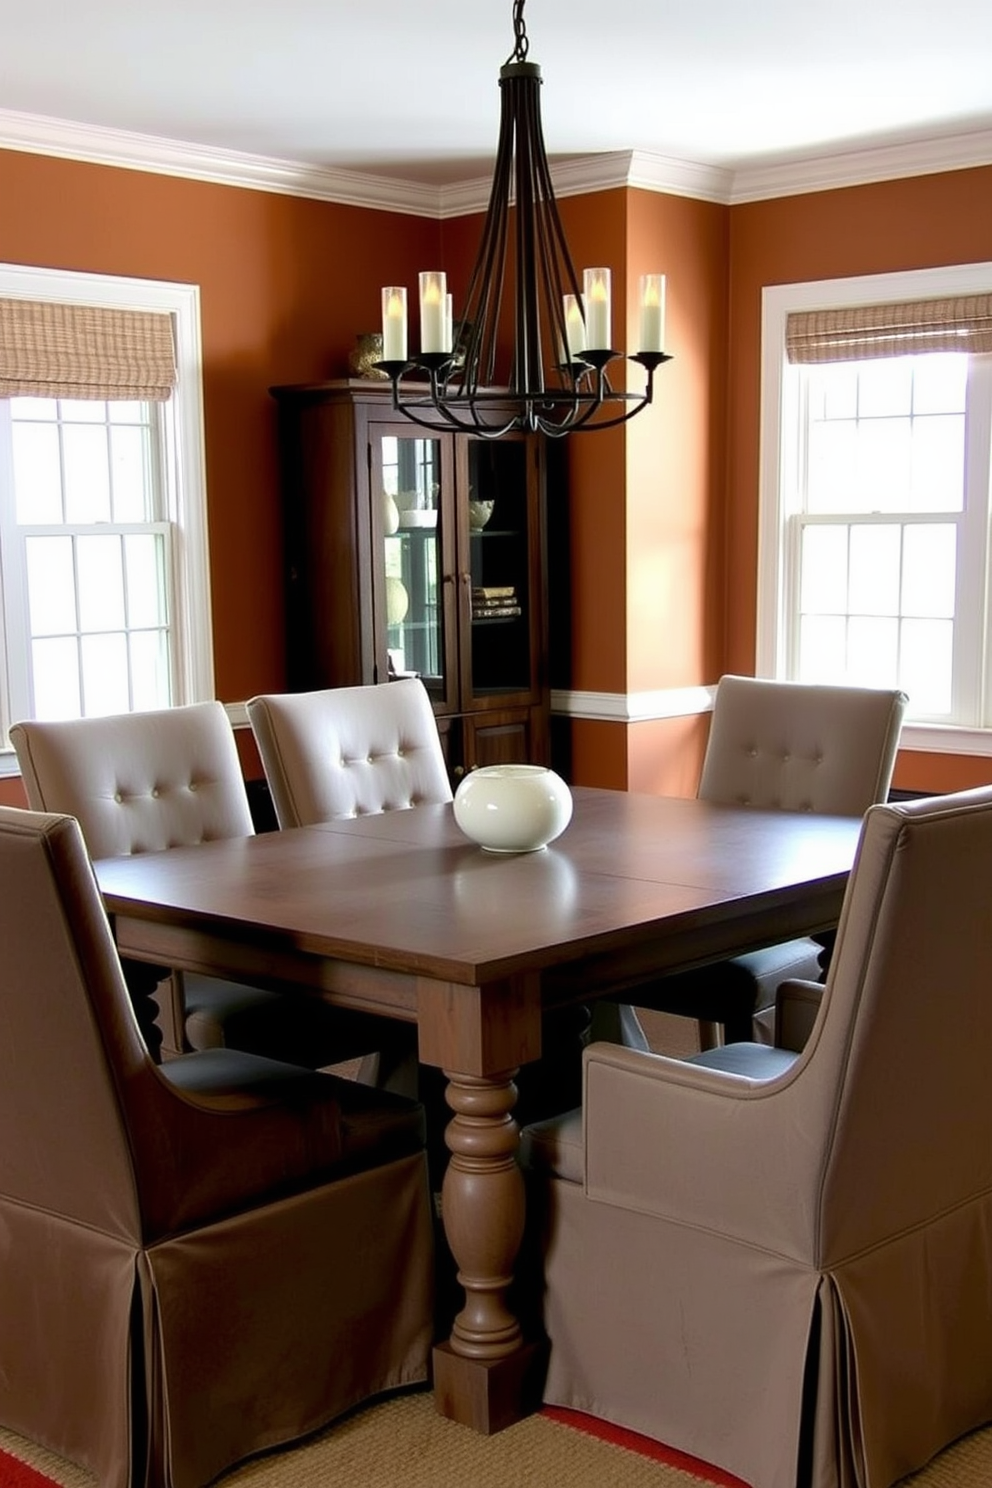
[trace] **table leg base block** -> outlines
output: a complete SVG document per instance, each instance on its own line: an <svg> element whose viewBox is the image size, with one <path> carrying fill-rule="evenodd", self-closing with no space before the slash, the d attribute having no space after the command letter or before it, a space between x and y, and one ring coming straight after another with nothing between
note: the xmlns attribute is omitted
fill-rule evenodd
<svg viewBox="0 0 992 1488"><path fill-rule="evenodd" d="M547 1344L527 1343L507 1358L489 1362L469 1359L455 1353L448 1343L438 1344L433 1351L434 1400L437 1412L485 1435L493 1435L540 1408L547 1358Z"/></svg>

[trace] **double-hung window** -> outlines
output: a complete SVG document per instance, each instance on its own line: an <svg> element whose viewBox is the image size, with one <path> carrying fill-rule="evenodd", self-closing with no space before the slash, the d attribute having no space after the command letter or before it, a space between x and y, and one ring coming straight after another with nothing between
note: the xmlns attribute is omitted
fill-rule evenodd
<svg viewBox="0 0 992 1488"><path fill-rule="evenodd" d="M758 674L802 681L902 687L910 697L907 718L915 745L992 752L983 730L992 729L992 549L990 541L990 476L992 472L992 264L769 288L764 292L757 670Z"/></svg>
<svg viewBox="0 0 992 1488"><path fill-rule="evenodd" d="M70 718L158 708L213 696L200 399L198 301L195 287L0 267L0 773L13 767L6 731L16 718Z"/></svg>

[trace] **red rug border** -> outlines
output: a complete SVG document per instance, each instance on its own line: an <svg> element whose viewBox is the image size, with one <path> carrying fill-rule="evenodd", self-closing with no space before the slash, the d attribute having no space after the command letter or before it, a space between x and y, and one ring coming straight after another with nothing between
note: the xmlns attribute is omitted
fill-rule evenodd
<svg viewBox="0 0 992 1488"><path fill-rule="evenodd" d="M742 1480L699 1459L627 1429L567 1408L545 1405L539 1413L549 1420L578 1431L611 1445L620 1447L682 1471L717 1488L749 1488ZM0 1447L0 1488L59 1488L54 1480Z"/></svg>
<svg viewBox="0 0 992 1488"><path fill-rule="evenodd" d="M612 1445L620 1447L685 1472L718 1488L750 1488L743 1480L721 1469L692 1456L628 1429L572 1409L550 1405L543 1405L540 1414L553 1421L584 1433Z"/></svg>
<svg viewBox="0 0 992 1488"><path fill-rule="evenodd" d="M0 1447L0 1488L59 1488L54 1480L14 1456Z"/></svg>

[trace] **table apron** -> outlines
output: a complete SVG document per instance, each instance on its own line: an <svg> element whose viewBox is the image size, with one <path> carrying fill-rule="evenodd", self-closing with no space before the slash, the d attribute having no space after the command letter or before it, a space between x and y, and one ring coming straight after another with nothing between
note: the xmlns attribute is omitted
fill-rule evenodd
<svg viewBox="0 0 992 1488"><path fill-rule="evenodd" d="M288 993L317 993L331 1004L410 1022L417 1021L417 977L411 974L328 958L289 947L261 946L251 941L119 913L113 916L114 932L120 956L167 966L175 970L230 978Z"/></svg>

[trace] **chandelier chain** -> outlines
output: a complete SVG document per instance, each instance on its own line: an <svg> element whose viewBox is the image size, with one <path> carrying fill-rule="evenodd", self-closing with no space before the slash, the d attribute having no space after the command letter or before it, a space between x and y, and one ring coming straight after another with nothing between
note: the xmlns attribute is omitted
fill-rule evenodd
<svg viewBox="0 0 992 1488"><path fill-rule="evenodd" d="M526 32L526 26L523 14L525 0L514 0L513 21L515 40L514 51L508 59L506 65L511 65L512 63L525 61L529 48L529 42Z"/></svg>

